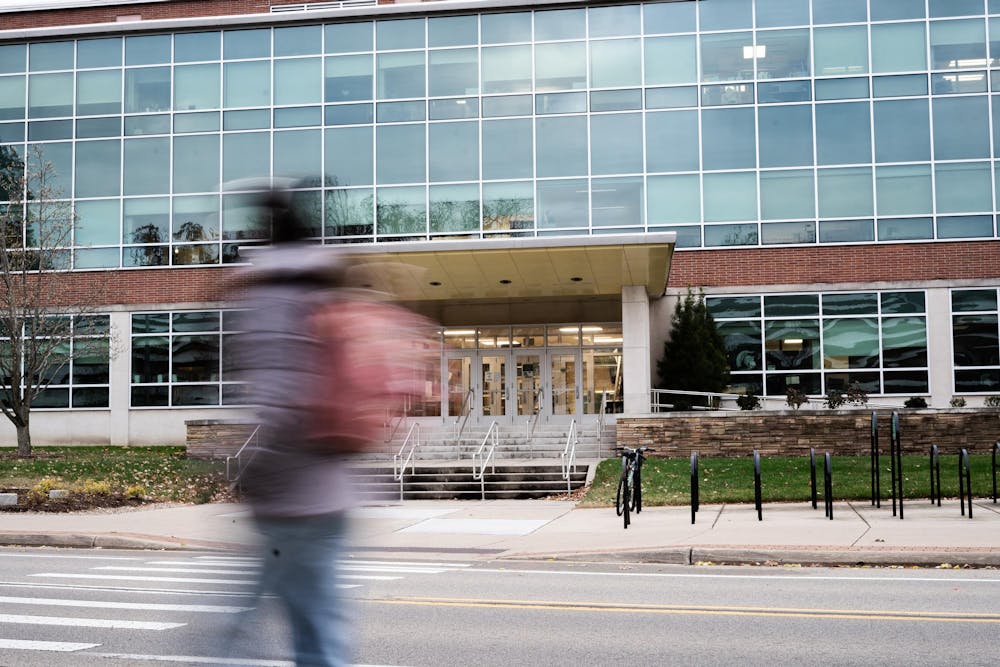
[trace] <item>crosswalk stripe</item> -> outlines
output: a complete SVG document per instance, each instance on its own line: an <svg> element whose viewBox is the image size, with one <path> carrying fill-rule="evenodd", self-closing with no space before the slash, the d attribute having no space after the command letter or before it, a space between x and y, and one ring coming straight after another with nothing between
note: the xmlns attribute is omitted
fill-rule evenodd
<svg viewBox="0 0 1000 667"><path fill-rule="evenodd" d="M228 556L206 555L201 556L196 556L193 558L200 560L216 560L221 561L244 562L259 562L260 558L252 556Z"/></svg>
<svg viewBox="0 0 1000 667"><path fill-rule="evenodd" d="M54 573L35 573L27 576L36 577L46 577L70 579L128 580L159 582L186 583L202 583L244 585L253 585L257 583L253 580L213 579L174 577L160 577L132 575L88 574Z"/></svg>
<svg viewBox="0 0 1000 667"><path fill-rule="evenodd" d="M111 619L98 619L40 616L0 614L0 623L83 627L121 629L163 630L184 627L185 623L134 621Z"/></svg>
<svg viewBox="0 0 1000 667"><path fill-rule="evenodd" d="M40 582L22 582L0 581L0 588L56 589L63 590L112 592L117 593L137 593L157 595L192 596L207 596L240 598L257 597L256 593L227 590L150 588L126 586L109 586L81 584L44 583Z"/></svg>
<svg viewBox="0 0 1000 667"><path fill-rule="evenodd" d="M79 600L67 599L0 596L0 604L31 604L43 606L90 607L117 609L190 612L195 613L236 613L253 610L253 607L241 607L231 606L140 603L119 602L95 600Z"/></svg>
<svg viewBox="0 0 1000 667"><path fill-rule="evenodd" d="M364 575L344 574L339 577L344 579L359 580L382 581L392 581L401 579L402 577L385 576L375 575Z"/></svg>
<svg viewBox="0 0 1000 667"><path fill-rule="evenodd" d="M123 660L159 662L171 662L189 664L201 664L254 667L294 667L295 663L291 661L279 660L239 659L241 658L168 655L109 653L95 653L87 652L88 656L92 655L96 657Z"/></svg>
<svg viewBox="0 0 1000 667"><path fill-rule="evenodd" d="M5 552L0 552L0 558L30 558L31 560L40 559L60 559L83 560L118 560L141 561L143 557L121 556L103 556L81 555L64 555L48 554Z"/></svg>
<svg viewBox="0 0 1000 667"><path fill-rule="evenodd" d="M467 568L471 566L471 563L450 563L419 561L363 560L349 559L339 561L340 563L354 565L383 566L408 566L421 567L444 568Z"/></svg>
<svg viewBox="0 0 1000 667"><path fill-rule="evenodd" d="M243 576L254 576L257 572L213 569L183 568L175 567L142 567L120 566L102 566L91 568L92 570L111 571L159 572L183 573L196 574L218 574L220 575L231 574Z"/></svg>
<svg viewBox="0 0 1000 667"><path fill-rule="evenodd" d="M222 568L226 568L231 567L235 568L239 567L256 568L260 567L259 562L248 562L222 561L218 562L201 560L197 561L187 560L152 560L145 563L149 565L164 565L189 566L208 566Z"/></svg>
<svg viewBox="0 0 1000 667"><path fill-rule="evenodd" d="M29 640L6 639L0 638L0 649L45 651L70 652L93 648L100 646L100 644L86 643L64 642Z"/></svg>
<svg viewBox="0 0 1000 667"><path fill-rule="evenodd" d="M408 574L406 573L421 574L436 574L448 571L443 569L420 568L412 567L408 568L402 567L390 567L343 565L340 568L345 571L380 572Z"/></svg>

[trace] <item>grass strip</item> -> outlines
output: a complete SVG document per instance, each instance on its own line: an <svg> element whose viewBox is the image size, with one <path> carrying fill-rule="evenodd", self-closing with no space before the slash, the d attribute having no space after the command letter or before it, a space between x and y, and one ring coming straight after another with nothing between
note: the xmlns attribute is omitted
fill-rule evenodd
<svg viewBox="0 0 1000 667"><path fill-rule="evenodd" d="M754 475L752 457L741 458L699 458L700 481L699 490L701 504L726 503L752 503L754 498ZM690 459L650 458L644 464L642 470L643 505L688 505L690 501ZM804 502L811 500L809 457L774 457L761 459L761 481L763 502L789 501ZM834 456L831 461L834 500L862 500L871 499L870 461L868 456ZM593 483L579 504L594 507L613 506L621 468L618 458L604 460L598 465ZM904 496L908 498L930 498L929 456L905 455L902 461ZM970 455L970 473L974 498L992 495L991 459L987 455ZM958 454L942 454L940 458L942 496L958 497ZM881 457L881 497L891 501L889 458L887 454ZM816 455L818 502L823 503L823 458Z"/></svg>

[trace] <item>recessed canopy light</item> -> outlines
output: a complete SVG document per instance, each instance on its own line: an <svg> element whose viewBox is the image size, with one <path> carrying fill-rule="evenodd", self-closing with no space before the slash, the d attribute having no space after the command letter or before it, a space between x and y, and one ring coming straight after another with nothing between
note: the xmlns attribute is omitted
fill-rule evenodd
<svg viewBox="0 0 1000 667"><path fill-rule="evenodd" d="M580 277L572 277L570 280L573 282L582 282L584 278Z"/></svg>
<svg viewBox="0 0 1000 667"><path fill-rule="evenodd" d="M431 286L440 286L443 284L439 281L432 281L428 284Z"/></svg>
<svg viewBox="0 0 1000 667"><path fill-rule="evenodd" d="M505 285L511 284L512 281L508 279L502 279L498 281L500 282L498 283Z"/></svg>

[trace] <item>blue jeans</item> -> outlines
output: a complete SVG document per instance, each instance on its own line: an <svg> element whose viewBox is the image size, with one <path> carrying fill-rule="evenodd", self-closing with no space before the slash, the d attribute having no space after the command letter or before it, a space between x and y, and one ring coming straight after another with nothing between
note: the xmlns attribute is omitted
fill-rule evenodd
<svg viewBox="0 0 1000 667"><path fill-rule="evenodd" d="M351 662L351 629L350 616L338 593L339 561L343 551L346 528L346 515L342 512L317 516L256 519L257 527L263 537L263 559L260 583L261 593L269 592L278 596L287 610L292 631L297 667L340 667Z"/></svg>

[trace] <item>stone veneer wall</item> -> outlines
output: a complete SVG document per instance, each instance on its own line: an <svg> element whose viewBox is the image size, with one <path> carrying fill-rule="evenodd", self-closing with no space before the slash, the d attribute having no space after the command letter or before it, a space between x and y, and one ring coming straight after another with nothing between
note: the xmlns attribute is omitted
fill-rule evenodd
<svg viewBox="0 0 1000 667"><path fill-rule="evenodd" d="M764 456L791 456L808 455L810 448L836 455L867 455L870 447L871 410L801 410L795 411L773 411L674 413L668 416L622 417L617 420L617 444L623 446L649 446L655 448L657 457L688 457L694 451L705 457L748 457L755 448ZM1000 438L1000 408L899 410L902 451L910 453L927 453L931 444L937 444L941 453L955 453L964 447L971 453L987 453ZM889 448L890 410L879 410L879 447L886 453Z"/></svg>
<svg viewBox="0 0 1000 667"><path fill-rule="evenodd" d="M256 426L245 421L233 420L191 420L185 422L186 428L186 449L188 458L201 459L221 459L236 453L241 446L247 441Z"/></svg>

